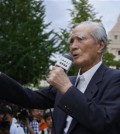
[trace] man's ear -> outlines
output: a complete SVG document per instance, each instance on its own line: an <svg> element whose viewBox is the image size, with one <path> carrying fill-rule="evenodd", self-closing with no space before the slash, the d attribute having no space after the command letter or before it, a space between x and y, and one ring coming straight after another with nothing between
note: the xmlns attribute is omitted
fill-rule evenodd
<svg viewBox="0 0 120 134"><path fill-rule="evenodd" d="M104 50L105 45L103 40L101 40L100 42L99 40L98 47L98 53L103 53L103 48Z"/></svg>

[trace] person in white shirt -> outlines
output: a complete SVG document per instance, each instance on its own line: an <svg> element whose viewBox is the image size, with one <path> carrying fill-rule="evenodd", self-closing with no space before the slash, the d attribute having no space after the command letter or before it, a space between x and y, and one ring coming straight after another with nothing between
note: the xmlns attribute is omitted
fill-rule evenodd
<svg viewBox="0 0 120 134"><path fill-rule="evenodd" d="M8 121L9 123L10 121L10 134L24 134L24 131L22 127L17 123L17 121L13 116L12 110L6 107L4 109L4 120Z"/></svg>

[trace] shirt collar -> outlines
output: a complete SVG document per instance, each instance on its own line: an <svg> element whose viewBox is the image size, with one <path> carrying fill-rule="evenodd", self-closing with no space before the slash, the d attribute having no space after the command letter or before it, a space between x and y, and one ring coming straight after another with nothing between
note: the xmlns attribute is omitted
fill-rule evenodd
<svg viewBox="0 0 120 134"><path fill-rule="evenodd" d="M98 63L90 69L81 75L80 74L80 70L79 70L77 78L77 80L79 76L81 78L79 79L85 80L86 84L88 84L95 73L102 63L102 61L101 61Z"/></svg>

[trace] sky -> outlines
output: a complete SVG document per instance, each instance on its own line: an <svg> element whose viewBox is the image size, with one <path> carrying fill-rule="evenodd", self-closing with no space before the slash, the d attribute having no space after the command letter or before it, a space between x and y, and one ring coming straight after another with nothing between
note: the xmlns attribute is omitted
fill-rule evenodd
<svg viewBox="0 0 120 134"><path fill-rule="evenodd" d="M49 27L55 29L55 31L59 31L60 28L67 28L71 19L70 17L70 13L68 9L72 9L72 7L71 0L44 0L44 4L46 9L46 16L45 20L48 24L48 22L52 22L51 26ZM102 16L102 22L105 28L106 28L107 34L110 31L117 21L118 18L120 14L120 0L89 0L89 3L93 6L95 14L96 13L98 14L96 15L99 19L100 16Z"/></svg>

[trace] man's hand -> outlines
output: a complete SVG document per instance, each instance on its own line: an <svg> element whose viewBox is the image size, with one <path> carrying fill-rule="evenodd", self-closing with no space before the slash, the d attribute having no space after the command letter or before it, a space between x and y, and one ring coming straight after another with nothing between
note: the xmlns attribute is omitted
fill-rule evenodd
<svg viewBox="0 0 120 134"><path fill-rule="evenodd" d="M48 77L47 78L48 83L49 83L54 87L58 89L61 93L65 93L72 85L72 84L69 79L65 72L64 71L61 67L53 66L50 72L49 73Z"/></svg>

